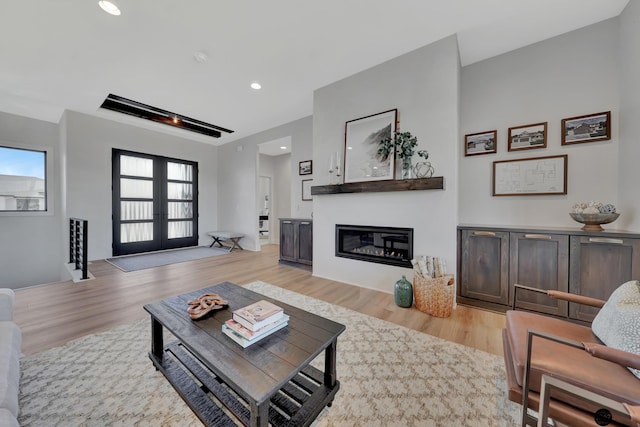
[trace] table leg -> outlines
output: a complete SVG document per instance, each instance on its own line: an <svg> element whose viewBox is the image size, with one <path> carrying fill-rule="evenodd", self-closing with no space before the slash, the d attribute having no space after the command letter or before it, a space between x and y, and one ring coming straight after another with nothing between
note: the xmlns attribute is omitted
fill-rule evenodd
<svg viewBox="0 0 640 427"><path fill-rule="evenodd" d="M334 387L336 382L336 354L337 338L326 348L325 353L324 385L330 387Z"/></svg>
<svg viewBox="0 0 640 427"><path fill-rule="evenodd" d="M257 427L268 426L268 412L270 404L269 399L267 401L260 405L253 403L250 404L250 427Z"/></svg>
<svg viewBox="0 0 640 427"><path fill-rule="evenodd" d="M337 379L336 369L337 339L336 339L326 348L325 353L324 383L325 386L333 388L335 386ZM327 404L327 407L332 407L333 400Z"/></svg>
<svg viewBox="0 0 640 427"><path fill-rule="evenodd" d="M164 350L163 337L163 328L160 322L152 316L151 319L151 335L152 333L151 352L157 359L162 360Z"/></svg>

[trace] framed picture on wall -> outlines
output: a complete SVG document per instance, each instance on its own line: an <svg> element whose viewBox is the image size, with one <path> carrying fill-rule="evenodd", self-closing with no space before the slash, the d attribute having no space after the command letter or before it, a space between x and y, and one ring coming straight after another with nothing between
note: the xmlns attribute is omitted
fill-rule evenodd
<svg viewBox="0 0 640 427"><path fill-rule="evenodd" d="M312 200L311 189L312 179L305 179L307 180L302 180L302 201L310 201Z"/></svg>
<svg viewBox="0 0 640 427"><path fill-rule="evenodd" d="M568 145L596 141L611 140L611 111L582 116L574 117L563 119L561 124L562 136L561 145Z"/></svg>
<svg viewBox="0 0 640 427"><path fill-rule="evenodd" d="M546 148L547 144L547 122L539 123L508 128L508 151L515 151L533 149Z"/></svg>
<svg viewBox="0 0 640 427"><path fill-rule="evenodd" d="M497 130L491 130L493 131L488 131L470 134L465 135L465 156L469 156L496 153L497 151Z"/></svg>
<svg viewBox="0 0 640 427"><path fill-rule="evenodd" d="M299 162L299 175L308 175L312 174L312 160L305 160L307 161L303 161Z"/></svg>
<svg viewBox="0 0 640 427"><path fill-rule="evenodd" d="M380 141L392 137L396 130L397 120L397 109L387 111L346 122L345 127L344 174L344 183L394 179L395 165L395 152L382 161L377 154Z"/></svg>
<svg viewBox="0 0 640 427"><path fill-rule="evenodd" d="M567 178L568 156L563 155L498 161L493 161L493 196L549 195L560 195L567 194Z"/></svg>

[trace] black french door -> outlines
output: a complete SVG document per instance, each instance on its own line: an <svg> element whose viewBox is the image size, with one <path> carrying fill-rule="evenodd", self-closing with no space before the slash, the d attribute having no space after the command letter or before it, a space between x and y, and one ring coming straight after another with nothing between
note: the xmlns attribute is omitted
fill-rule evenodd
<svg viewBox="0 0 640 427"><path fill-rule="evenodd" d="M198 190L197 186L198 164L194 162L114 149L112 160L112 188L113 256L192 246L196 246L198 242Z"/></svg>

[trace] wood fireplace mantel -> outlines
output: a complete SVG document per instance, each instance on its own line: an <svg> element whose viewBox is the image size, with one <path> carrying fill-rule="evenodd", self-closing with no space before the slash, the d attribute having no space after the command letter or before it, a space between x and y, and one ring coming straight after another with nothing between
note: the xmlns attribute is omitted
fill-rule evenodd
<svg viewBox="0 0 640 427"><path fill-rule="evenodd" d="M430 178L407 179L401 180L393 180L373 181L349 183L334 185L311 186L311 195L320 195L350 193L375 192L406 191L415 190L439 190L444 189L444 177L432 177Z"/></svg>

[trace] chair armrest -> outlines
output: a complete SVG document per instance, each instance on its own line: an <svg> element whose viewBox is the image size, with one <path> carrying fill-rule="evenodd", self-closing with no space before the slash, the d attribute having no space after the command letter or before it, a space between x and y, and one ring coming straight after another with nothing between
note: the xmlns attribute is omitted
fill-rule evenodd
<svg viewBox="0 0 640 427"><path fill-rule="evenodd" d="M594 307L598 308L602 308L606 302L602 300L598 299L570 293L554 290L550 290L546 292L550 297L580 304Z"/></svg>
<svg viewBox="0 0 640 427"><path fill-rule="evenodd" d="M11 321L12 317L14 301L14 293L12 289L6 288L0 288L0 321Z"/></svg>
<svg viewBox="0 0 640 427"><path fill-rule="evenodd" d="M623 403L624 407L626 408L630 415L631 419L635 424L636 426L640 426L640 406L633 406L626 403Z"/></svg>
<svg viewBox="0 0 640 427"><path fill-rule="evenodd" d="M545 290L517 284L514 284L514 297L512 307L513 311L516 309L517 293L518 289L545 294L552 298L559 299L571 302L594 307L599 308L603 307L606 302L602 300L569 293L555 290Z"/></svg>
<svg viewBox="0 0 640 427"><path fill-rule="evenodd" d="M583 343L585 350L593 356L602 359L610 361L629 368L640 369L640 355L638 355L614 348L599 344L593 343Z"/></svg>

